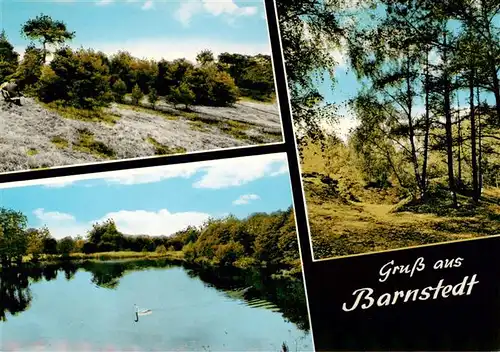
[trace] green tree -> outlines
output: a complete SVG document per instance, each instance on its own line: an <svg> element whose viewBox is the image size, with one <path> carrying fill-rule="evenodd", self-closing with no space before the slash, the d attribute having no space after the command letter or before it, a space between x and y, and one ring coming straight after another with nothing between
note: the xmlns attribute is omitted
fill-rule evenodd
<svg viewBox="0 0 500 352"><path fill-rule="evenodd" d="M19 60L19 54L14 51L13 45L9 42L4 30L0 34L0 81L3 82L7 78L13 74L14 74L17 68Z"/></svg>
<svg viewBox="0 0 500 352"><path fill-rule="evenodd" d="M44 244L46 240L50 238L50 233L48 228L44 227L41 229L37 229L33 228L26 230L27 242L27 247L26 254L31 254L34 261L38 260L40 255L44 253Z"/></svg>
<svg viewBox="0 0 500 352"><path fill-rule="evenodd" d="M144 94L138 84L135 84L135 85L132 90L132 96L131 94L132 99L132 103L135 105L139 105L144 96Z"/></svg>
<svg viewBox="0 0 500 352"><path fill-rule="evenodd" d="M197 54L196 59L196 60L199 64L204 65L211 63L213 63L215 59L213 54L212 51L208 50L204 50Z"/></svg>
<svg viewBox="0 0 500 352"><path fill-rule="evenodd" d="M317 82L327 76L335 81L334 70L337 63L331 53L338 49L349 30L346 26L350 21L343 21L345 14L342 7L343 1L338 1L326 3L321 0L315 0L304 2L293 0L284 0L276 2L283 54L290 93L292 112L295 126L300 133L317 138L323 135L321 126L323 122L334 122L336 116L335 111L330 104L323 105L323 97L318 88Z"/></svg>
<svg viewBox="0 0 500 352"><path fill-rule="evenodd" d="M26 49L21 62L17 69L16 76L18 79L20 89L27 91L31 94L36 93L39 81L42 75L42 66L43 68L42 60L43 54L42 50L37 48L30 44Z"/></svg>
<svg viewBox="0 0 500 352"><path fill-rule="evenodd" d="M217 68L213 65L206 66L190 70L186 76L186 82L195 95L195 103L200 105L219 106L225 106L230 105L237 101L238 95L238 90L231 76L226 72L217 70Z"/></svg>
<svg viewBox="0 0 500 352"><path fill-rule="evenodd" d="M61 239L57 242L57 247L58 253L64 255L62 256L66 256L73 252L75 245L75 241L72 237L68 236Z"/></svg>
<svg viewBox="0 0 500 352"><path fill-rule="evenodd" d="M45 254L49 254L54 255L52 254L57 254L57 240L51 237L47 238L44 238L43 243L43 253Z"/></svg>
<svg viewBox="0 0 500 352"><path fill-rule="evenodd" d="M155 252L159 254L166 254L167 252L167 250L165 246L164 245L160 245L156 247Z"/></svg>
<svg viewBox="0 0 500 352"><path fill-rule="evenodd" d="M274 84L274 74L272 68L272 63L269 56L258 56L251 59L249 67L245 71L241 78L241 82L237 84L240 89L248 95L257 100L264 100L270 98L275 89Z"/></svg>
<svg viewBox="0 0 500 352"><path fill-rule="evenodd" d="M112 99L112 94L109 82L109 69L105 55L102 53L91 50L80 49L76 52L67 47L56 51L48 69L44 67L40 81L40 87L38 90L38 94L41 100L45 102L60 101L67 105L85 109L92 109L107 106Z"/></svg>
<svg viewBox="0 0 500 352"><path fill-rule="evenodd" d="M154 110L157 103L159 99L159 96L157 91L156 88L150 88L149 91L148 96L148 100L151 105L152 109Z"/></svg>
<svg viewBox="0 0 500 352"><path fill-rule="evenodd" d="M222 106L226 106L235 103L238 99L239 92L237 87L234 82L231 76L225 72L215 70L210 77L212 80L209 93L210 99L210 105Z"/></svg>
<svg viewBox="0 0 500 352"><path fill-rule="evenodd" d="M83 251L84 246L86 242L82 236L78 236L75 238L75 242L73 251L77 253L82 253Z"/></svg>
<svg viewBox="0 0 500 352"><path fill-rule="evenodd" d="M19 261L23 258L21 257L26 254L27 246L27 238L26 233L27 219L25 215L17 211L5 208L0 208L0 226L1 230L0 243L0 258L3 264L9 265L12 259Z"/></svg>
<svg viewBox="0 0 500 352"><path fill-rule="evenodd" d="M151 60L146 60L138 59L134 58L130 64L130 71L131 83L132 87L137 84L141 90L144 94L148 94L150 87L154 85L158 75L158 64Z"/></svg>
<svg viewBox="0 0 500 352"><path fill-rule="evenodd" d="M169 102L176 106L180 104L184 105L187 110L195 101L196 97L194 93L187 84L183 82L180 86L172 89L168 97Z"/></svg>
<svg viewBox="0 0 500 352"><path fill-rule="evenodd" d="M120 80L124 82L126 86L126 93L131 91L134 85L133 83L134 79L132 71L132 66L135 59L129 52L124 51L120 51L111 57L110 62L110 73L112 77L115 81Z"/></svg>
<svg viewBox="0 0 500 352"><path fill-rule="evenodd" d="M112 86L112 90L115 98L115 101L122 103L127 92L127 87L125 83L122 79L118 78L114 83Z"/></svg>
<svg viewBox="0 0 500 352"><path fill-rule="evenodd" d="M34 18L29 20L22 26L21 33L29 39L41 42L42 46L42 62L45 63L47 54L48 53L47 46L52 45L62 44L65 42L74 38L75 32L69 32L66 25L64 22L52 19L51 17L42 13Z"/></svg>
<svg viewBox="0 0 500 352"><path fill-rule="evenodd" d="M215 259L218 263L218 264L223 266L232 265L235 261L244 256L245 250L242 244L232 241L225 244L221 244L216 247L215 255Z"/></svg>
<svg viewBox="0 0 500 352"><path fill-rule="evenodd" d="M123 234L119 232L114 221L111 218L101 223L95 223L92 228L87 235L88 242L93 244L93 247L87 246L87 250L111 251L115 250L119 250L123 248L125 240Z"/></svg>

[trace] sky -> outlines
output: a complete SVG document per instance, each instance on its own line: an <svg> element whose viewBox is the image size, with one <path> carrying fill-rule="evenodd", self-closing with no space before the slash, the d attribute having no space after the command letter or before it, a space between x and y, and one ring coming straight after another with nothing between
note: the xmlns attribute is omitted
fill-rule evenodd
<svg viewBox="0 0 500 352"><path fill-rule="evenodd" d="M153 0L34 0L27 1L10 0L0 1L2 19L1 24L12 44L22 54L29 41L22 37L20 32L22 24L42 13L49 15L54 19L64 21L70 31L76 31L76 37L69 45L73 47L91 47L109 54L115 53L119 50L126 50L135 56L157 59L163 58L170 60L184 57L193 61L198 52L205 49L210 49L216 54L226 51L252 55L260 53L270 54L269 37L263 1L257 0L244 1L228 0L179 0L175 1Z"/></svg>
<svg viewBox="0 0 500 352"><path fill-rule="evenodd" d="M189 226L199 226L209 218L219 218L232 214L242 219L255 212L271 212L279 210L285 210L292 205L292 196L286 154L280 153L220 160L90 174L39 180L20 181L0 185L0 206L22 212L28 217L29 227L47 226L54 238L69 236L85 235L94 223L112 218L120 231L126 234L170 235Z"/></svg>

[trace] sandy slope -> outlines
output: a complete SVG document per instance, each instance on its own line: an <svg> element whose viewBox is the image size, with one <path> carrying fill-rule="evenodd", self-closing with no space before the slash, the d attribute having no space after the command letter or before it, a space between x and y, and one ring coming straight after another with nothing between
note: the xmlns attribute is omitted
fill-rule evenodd
<svg viewBox="0 0 500 352"><path fill-rule="evenodd" d="M151 156L155 155L155 147L147 140L150 136L160 143L171 148L182 147L188 152L225 148L281 141L281 125L277 105L242 102L227 108L195 107L196 114L191 114L190 119L182 116L171 119L143 110L138 111L114 105L108 110L119 117L117 123L113 125L100 122L89 122L64 118L57 113L46 109L32 99L24 97L22 106L7 106L6 102L0 101L0 172L23 170L27 169L86 163L107 160L93 154L75 150L71 144L78 142L79 130L86 129L92 133L95 140L103 143L114 150L117 159ZM244 122L243 137L229 133L221 128L228 120ZM69 142L67 148L58 148L51 140L55 137L63 138ZM178 111L164 103L157 105L161 110L178 115Z"/></svg>

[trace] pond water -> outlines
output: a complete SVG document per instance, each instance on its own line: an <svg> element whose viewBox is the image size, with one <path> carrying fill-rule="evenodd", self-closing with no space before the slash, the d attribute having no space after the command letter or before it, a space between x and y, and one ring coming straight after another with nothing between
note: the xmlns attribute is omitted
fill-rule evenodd
<svg viewBox="0 0 500 352"><path fill-rule="evenodd" d="M307 321L307 314L303 297L303 287L301 282L292 285L276 283L269 284L270 280L260 278L258 273L239 276L232 273L225 276L197 272L185 267L164 262L130 261L126 262L88 262L77 264L72 263L3 270L0 275L0 351L102 351L280 351L282 343L286 343L290 351L313 351ZM141 309L151 309L153 314L136 317L134 303Z"/></svg>

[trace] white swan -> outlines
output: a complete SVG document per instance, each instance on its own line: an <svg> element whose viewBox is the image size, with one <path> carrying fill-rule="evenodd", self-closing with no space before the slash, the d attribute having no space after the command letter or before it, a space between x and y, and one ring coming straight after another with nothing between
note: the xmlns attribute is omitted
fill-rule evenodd
<svg viewBox="0 0 500 352"><path fill-rule="evenodd" d="M152 310L150 309L145 309L139 310L138 306L135 304L134 304L136 315L147 315L152 314Z"/></svg>

